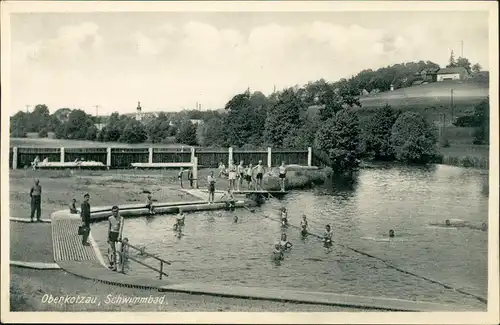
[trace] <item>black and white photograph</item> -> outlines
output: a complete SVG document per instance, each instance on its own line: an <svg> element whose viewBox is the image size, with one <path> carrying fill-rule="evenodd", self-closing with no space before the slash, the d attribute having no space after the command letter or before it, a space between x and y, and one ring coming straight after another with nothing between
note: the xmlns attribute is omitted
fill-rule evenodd
<svg viewBox="0 0 500 325"><path fill-rule="evenodd" d="M2 322L39 321L61 322L314 323L494 324L499 322L498 157L498 3L474 1L376 2L371 1L195 2L98 2L2 1L2 161Z"/></svg>

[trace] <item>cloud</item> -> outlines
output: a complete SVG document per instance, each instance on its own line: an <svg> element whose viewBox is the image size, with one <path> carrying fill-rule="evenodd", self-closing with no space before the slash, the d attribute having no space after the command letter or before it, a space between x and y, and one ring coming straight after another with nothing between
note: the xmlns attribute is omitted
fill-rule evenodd
<svg viewBox="0 0 500 325"><path fill-rule="evenodd" d="M72 98L77 98L83 107L98 104L109 108L124 107L130 103L132 111L138 99L147 106L170 108L188 107L197 101L202 102L205 107L221 107L238 91L242 91L248 87L267 93L272 91L274 85L280 88L319 79L336 80L353 75L366 68L376 69L387 65L418 60L429 60L445 65L451 48L458 54L460 39L466 40L466 57L487 67L488 51L483 25L465 26L460 20L453 23L437 21L408 24L396 29L379 23L377 28L356 24L349 25L320 20L292 25L274 23L250 26L244 30L233 26L222 28L206 22L191 20L181 24L167 23L130 28L126 31L91 22L60 27L54 37L30 43L16 42L13 47L13 59L20 68L14 75L18 102L36 102L49 97L61 107Z"/></svg>
<svg viewBox="0 0 500 325"><path fill-rule="evenodd" d="M43 63L48 60L52 62L59 61L65 61L69 60L74 61L80 60L84 56L100 51L103 45L103 39L99 34L99 25L89 22L85 22L80 24L64 26L59 28L55 37L43 40L40 40L30 44L25 44L21 42L16 42L13 46L19 56L18 62L27 61Z"/></svg>

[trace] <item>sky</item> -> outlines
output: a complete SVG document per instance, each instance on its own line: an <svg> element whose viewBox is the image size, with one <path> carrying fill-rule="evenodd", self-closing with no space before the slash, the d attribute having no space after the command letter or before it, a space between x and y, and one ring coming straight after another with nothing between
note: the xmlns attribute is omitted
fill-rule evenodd
<svg viewBox="0 0 500 325"><path fill-rule="evenodd" d="M144 111L175 111L195 108L199 102L203 110L223 108L232 96L248 88L270 94L275 86L279 89L320 79L334 81L354 75L364 69L375 69L392 64L422 60L430 60L442 66L446 65L452 49L459 57L463 40L463 53L473 64L479 62L484 69L488 70L488 12L480 12L258 12L243 11L226 13L216 12L30 13L15 13L11 15L11 84L10 116L19 110L26 110L26 105L46 104L52 112L63 107L80 108L91 114L96 114L95 105L99 105L98 115L134 112L139 100Z"/></svg>

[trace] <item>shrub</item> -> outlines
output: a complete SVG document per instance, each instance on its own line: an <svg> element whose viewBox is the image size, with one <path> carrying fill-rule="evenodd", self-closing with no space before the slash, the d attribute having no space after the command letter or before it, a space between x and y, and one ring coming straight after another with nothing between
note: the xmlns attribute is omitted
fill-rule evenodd
<svg viewBox="0 0 500 325"><path fill-rule="evenodd" d="M38 132L38 136L41 138L46 138L48 135L48 130L45 128L43 128Z"/></svg>
<svg viewBox="0 0 500 325"><path fill-rule="evenodd" d="M397 160L409 163L427 163L432 161L437 153L435 142L435 137L427 121L419 114L411 111L408 111L399 116L399 117L393 126L391 134L391 141L395 154Z"/></svg>

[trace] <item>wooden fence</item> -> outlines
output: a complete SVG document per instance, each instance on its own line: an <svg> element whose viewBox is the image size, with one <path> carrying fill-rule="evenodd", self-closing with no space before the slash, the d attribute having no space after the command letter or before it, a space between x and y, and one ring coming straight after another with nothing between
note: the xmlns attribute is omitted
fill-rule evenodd
<svg viewBox="0 0 500 325"><path fill-rule="evenodd" d="M243 161L244 165L257 164L260 160L266 166L279 166L283 160L287 164L312 165L313 155L311 148L299 149L268 149L247 150L231 148L196 148L192 147L174 148L151 148L145 147L137 148L48 148L18 147L20 148L10 148L9 155L9 168L22 168L29 167L37 155L41 161L48 157L49 162L70 162L78 159L101 162L110 168L116 169L121 168L130 168L132 163L186 162L190 162L195 155L198 159L198 166L206 168L217 167L221 161L227 165L231 156L235 164Z"/></svg>

